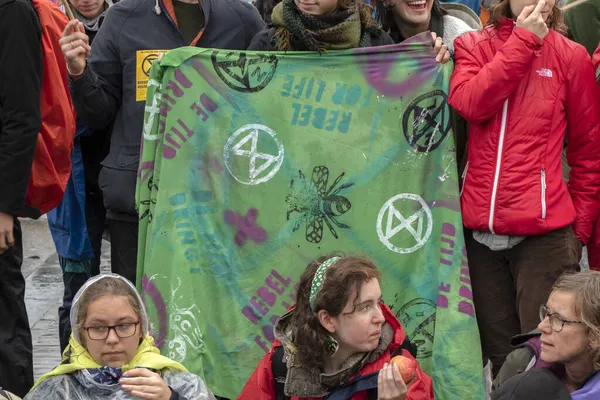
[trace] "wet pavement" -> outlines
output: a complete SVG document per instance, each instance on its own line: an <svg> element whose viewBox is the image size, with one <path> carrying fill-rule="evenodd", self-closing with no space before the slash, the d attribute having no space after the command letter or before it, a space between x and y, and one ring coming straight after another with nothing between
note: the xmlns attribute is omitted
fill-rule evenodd
<svg viewBox="0 0 600 400"><path fill-rule="evenodd" d="M23 233L24 249L23 274L26 279L26 303L30 325L32 330L34 357L34 371L35 379L54 368L60 361L60 350L58 334L58 308L62 302L63 287L62 278L62 273L55 250L54 243L50 235L46 219L35 220L21 219ZM110 272L110 243L104 241L102 251L102 267L103 272Z"/></svg>

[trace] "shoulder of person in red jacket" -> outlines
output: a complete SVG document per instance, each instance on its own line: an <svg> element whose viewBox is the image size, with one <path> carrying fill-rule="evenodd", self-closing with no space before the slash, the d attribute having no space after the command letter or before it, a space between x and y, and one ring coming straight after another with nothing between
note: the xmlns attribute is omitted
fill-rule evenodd
<svg viewBox="0 0 600 400"><path fill-rule="evenodd" d="M278 340L275 340L270 350L259 363L257 367L247 382L238 400L275 400L276 398L274 377L272 367L272 358L276 348L282 345ZM377 360L364 366L355 378L372 374L377 373L383 368L384 364L389 362L392 356L402 344L406 338L406 334L401 324L391 310L387 305L383 305L382 309L387 323L391 325L394 330L394 336L393 340L388 347L388 351L384 352ZM415 379L409 386L407 395L405 400L427 400L434 399L433 387L431 378L423 371L417 362L417 370ZM354 396L349 400L362 400L364 397L364 392L360 392ZM402 349L402 355L408 358L414 359L407 349ZM292 400L298 399L293 396Z"/></svg>
<svg viewBox="0 0 600 400"><path fill-rule="evenodd" d="M598 47L596 50L593 55L593 60L594 66L596 69L600 68L600 43Z"/></svg>
<svg viewBox="0 0 600 400"><path fill-rule="evenodd" d="M32 0L33 5L39 17L42 30L42 45L44 70L42 79L41 106L42 127L38 138L34 160L25 203L40 210L41 215L48 212L59 204L63 197L71 171L70 155L72 150L76 126L76 118L68 86L67 72L59 41L68 22L68 18L57 5L47 0Z"/></svg>
<svg viewBox="0 0 600 400"><path fill-rule="evenodd" d="M468 32L461 35L455 39L455 48L457 43L461 45L459 46L471 52L479 43L489 40L494 29L493 25L486 25L482 30L476 31Z"/></svg>
<svg viewBox="0 0 600 400"><path fill-rule="evenodd" d="M479 45L490 41L493 39L501 37L506 39L514 33L532 47L539 46L540 42L536 35L524 29L515 27L515 20L507 19L497 25L492 24L488 24L482 29L478 31L469 32L462 35L456 39L464 50L471 51Z"/></svg>

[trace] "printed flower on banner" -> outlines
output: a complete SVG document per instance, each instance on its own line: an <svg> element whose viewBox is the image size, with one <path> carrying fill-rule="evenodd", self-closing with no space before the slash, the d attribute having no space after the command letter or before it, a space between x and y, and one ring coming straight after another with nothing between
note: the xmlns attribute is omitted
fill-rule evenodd
<svg viewBox="0 0 600 400"><path fill-rule="evenodd" d="M179 308L177 301L173 301L169 314L170 331L173 339L168 342L168 357L178 362L184 362L187 356L188 351L192 350L195 354L205 352L205 346L202 333L197 318L200 314L200 310L195 304L187 308ZM176 290L172 290L172 298L175 299L175 293L181 285L181 279L177 277L179 284Z"/></svg>

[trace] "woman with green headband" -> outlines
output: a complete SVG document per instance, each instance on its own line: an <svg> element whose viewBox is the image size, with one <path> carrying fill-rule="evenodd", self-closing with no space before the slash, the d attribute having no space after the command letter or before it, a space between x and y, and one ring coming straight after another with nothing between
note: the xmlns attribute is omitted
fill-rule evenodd
<svg viewBox="0 0 600 400"><path fill-rule="evenodd" d="M160 355L148 331L149 325L146 311L140 296L130 282L118 275L108 274L90 278L75 296L71 310L72 335L68 347L64 350L62 363L52 371L41 377L25 400L50 399L89 400L103 399L120 400L138 399L151 400L177 400L181 399L214 400L214 396L199 377L190 373L180 364Z"/></svg>
<svg viewBox="0 0 600 400"><path fill-rule="evenodd" d="M300 279L296 305L276 322L274 346L260 363L246 385L238 400L322 399L337 400L433 400L432 380L422 371L409 351L411 346L399 321L383 302L379 281L380 273L372 262L363 258L334 256L321 258L310 263ZM389 363L394 355L402 355L414 361L416 368L413 378L409 382L404 381L397 366Z"/></svg>

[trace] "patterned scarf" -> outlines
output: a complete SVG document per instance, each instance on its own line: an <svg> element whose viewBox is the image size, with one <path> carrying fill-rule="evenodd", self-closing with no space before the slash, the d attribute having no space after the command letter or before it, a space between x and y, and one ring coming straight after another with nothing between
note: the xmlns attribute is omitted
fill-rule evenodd
<svg viewBox="0 0 600 400"><path fill-rule="evenodd" d="M273 9L272 22L276 29L275 37L278 51L298 51L307 50L312 51L339 50L371 46L371 37L379 32L379 25L373 18L371 14L371 8L360 1L354 7L347 9L338 9L327 15L315 15L304 13L297 8L294 0L284 0Z"/></svg>
<svg viewBox="0 0 600 400"><path fill-rule="evenodd" d="M110 385L117 384L119 380L123 374L122 368L115 368L106 366L101 368L87 369L87 371L95 382L102 384L106 384Z"/></svg>

